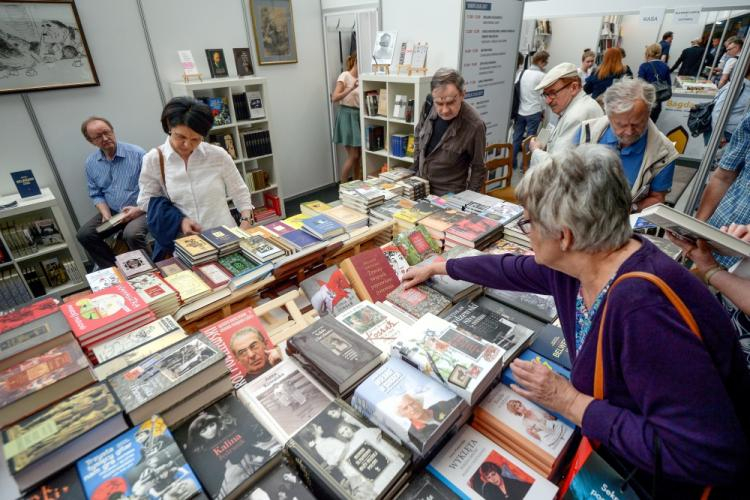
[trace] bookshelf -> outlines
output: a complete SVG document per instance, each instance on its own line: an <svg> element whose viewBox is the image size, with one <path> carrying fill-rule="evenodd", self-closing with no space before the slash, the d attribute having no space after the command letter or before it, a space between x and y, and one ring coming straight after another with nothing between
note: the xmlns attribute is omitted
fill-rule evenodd
<svg viewBox="0 0 750 500"><path fill-rule="evenodd" d="M284 218L284 205L274 161L267 79L262 77L249 76L243 77L213 78L200 81L177 81L170 84L172 96L188 96L207 101L216 112L220 106L228 111L228 123L214 126L209 132L207 140L222 147L230 152L239 171L251 192L252 202L256 209L266 205L265 196L270 194L278 197L281 212L277 218ZM259 97L264 115L252 118L247 116L247 112L256 113L258 108L250 109L249 102L250 97ZM247 109L238 105L238 101L248 103ZM234 156L230 146L234 147ZM264 223L271 220L265 218Z"/></svg>
<svg viewBox="0 0 750 500"><path fill-rule="evenodd" d="M395 134L413 135L426 97L430 91L431 76L421 76L364 74L359 77L360 83L359 87L361 108L360 116L362 133L363 171L364 179L369 175L377 175L384 166L389 169L395 167L411 168L414 159L408 156L400 157L392 155L390 149L391 137ZM366 99L368 92L380 92L382 89L387 93L387 102L383 114L369 114ZM368 127L382 126L384 130L384 148L369 150L367 146ZM394 108L397 96L406 96L406 101L413 100L414 104L411 120L394 116Z"/></svg>
<svg viewBox="0 0 750 500"><path fill-rule="evenodd" d="M55 197L49 188L41 188L41 195L32 199L22 199L18 194L0 197L0 206L15 202L15 206L0 210L0 237L3 253L0 265L0 311L36 298L51 295L61 296L86 288L85 269L73 232L66 222Z"/></svg>
<svg viewBox="0 0 750 500"><path fill-rule="evenodd" d="M609 15L602 18L597 47L595 62L596 66L602 63L604 52L609 48L616 47L620 47L622 42L621 31L622 19L622 15Z"/></svg>

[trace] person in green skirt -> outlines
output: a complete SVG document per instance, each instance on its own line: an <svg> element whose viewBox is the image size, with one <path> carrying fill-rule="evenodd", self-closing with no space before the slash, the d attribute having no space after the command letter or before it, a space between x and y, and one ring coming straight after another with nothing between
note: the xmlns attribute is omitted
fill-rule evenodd
<svg viewBox="0 0 750 500"><path fill-rule="evenodd" d="M348 182L352 168L359 166L361 151L360 114L359 108L358 75L357 59L356 55L350 55L347 59L346 65L348 69L339 75L332 96L332 102L340 104L337 114L334 135L334 143L343 145L347 152L347 159L343 166L340 179L341 182Z"/></svg>

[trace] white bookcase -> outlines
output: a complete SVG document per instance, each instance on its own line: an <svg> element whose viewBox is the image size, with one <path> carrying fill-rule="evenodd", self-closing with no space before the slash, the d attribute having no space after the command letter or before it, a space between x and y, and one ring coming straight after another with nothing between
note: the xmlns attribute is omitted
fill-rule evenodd
<svg viewBox="0 0 750 500"><path fill-rule="evenodd" d="M400 134L413 135L426 97L430 91L431 76L413 75L415 76L397 75L363 74L359 78L361 134L362 132L363 174L365 179L370 175L377 175L384 165L389 169L395 167L403 167L410 168L413 163L413 157L398 157L390 154L390 143L392 134ZM388 98L385 115L369 115L366 100L367 91L379 91L385 88ZM393 117L395 101L397 95L406 95L407 101L414 99L414 109L411 121ZM384 136L384 148L376 151L371 151L366 148L368 130L368 126L383 126L385 131Z"/></svg>
<svg viewBox="0 0 750 500"><path fill-rule="evenodd" d="M39 282L44 288L44 294L37 294L37 297L52 295L62 296L86 288L85 268L75 239L75 235L67 224L56 199L49 188L42 188L40 196L30 199L23 199L17 194L0 198L0 206L16 202L15 206L0 210L0 239L9 259L0 264L0 288L0 310L4 310L15 305L11 302L25 302L33 297L32 286L25 276L29 277L32 271L38 276ZM45 220L53 220L58 232L54 239L62 238L62 242L47 244L38 241L33 244L27 235L35 227L33 223ZM61 275L56 273L55 264L63 267L68 279L62 282Z"/></svg>
<svg viewBox="0 0 750 500"><path fill-rule="evenodd" d="M228 107L231 120L228 124L212 127L208 136L220 136L231 135L237 157L234 161L251 192L253 205L257 208L264 206L264 194L270 192L279 197L281 208L281 217L284 217L284 204L275 167L271 141L271 152L266 154L251 154L243 139L244 134L268 130L269 136L273 135L271 128L267 81L264 77L236 77L205 79L201 81L177 81L170 84L173 96L187 96L201 99L210 98L222 98ZM246 96L248 92L256 92L260 94L265 117L238 121L233 96L238 95ZM255 187L251 179L253 171L265 171L268 179L266 187Z"/></svg>

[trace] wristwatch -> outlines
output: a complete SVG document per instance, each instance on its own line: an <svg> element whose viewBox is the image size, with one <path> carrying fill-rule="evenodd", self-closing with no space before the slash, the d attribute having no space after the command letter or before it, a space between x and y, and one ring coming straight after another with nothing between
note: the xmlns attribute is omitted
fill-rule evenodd
<svg viewBox="0 0 750 500"><path fill-rule="evenodd" d="M252 215L248 216L241 216L239 220L241 221L239 222L253 222Z"/></svg>

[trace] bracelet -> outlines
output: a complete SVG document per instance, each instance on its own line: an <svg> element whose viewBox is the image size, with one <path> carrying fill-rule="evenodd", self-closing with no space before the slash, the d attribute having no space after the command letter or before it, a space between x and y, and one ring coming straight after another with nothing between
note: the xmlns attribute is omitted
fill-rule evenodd
<svg viewBox="0 0 750 500"><path fill-rule="evenodd" d="M717 264L712 267L705 272L703 276L703 280L706 285L710 287L710 281L713 276L717 273L721 271L726 270L723 267Z"/></svg>

